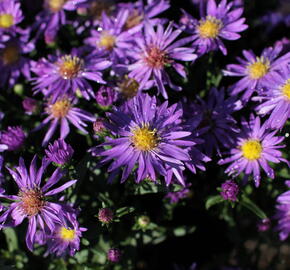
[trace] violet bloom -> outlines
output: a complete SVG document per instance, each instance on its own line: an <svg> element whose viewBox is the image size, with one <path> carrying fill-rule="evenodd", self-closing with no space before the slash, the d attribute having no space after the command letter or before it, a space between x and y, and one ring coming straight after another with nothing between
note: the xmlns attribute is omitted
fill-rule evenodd
<svg viewBox="0 0 290 270"><path fill-rule="evenodd" d="M79 250L80 246L80 238L82 237L82 233L88 229L79 226L77 219L76 213L72 212L63 212L60 215L59 223L58 221L52 234L52 235L48 236L47 242L48 248L48 252L52 254L56 254L58 256L63 256L67 254L73 256Z"/></svg>
<svg viewBox="0 0 290 270"><path fill-rule="evenodd" d="M117 95L116 94L115 90L111 87L105 86L103 86L97 91L96 96L96 100L99 106L100 105L102 107L107 107L112 105L116 100Z"/></svg>
<svg viewBox="0 0 290 270"><path fill-rule="evenodd" d="M165 68L169 66L173 68L176 72L184 78L186 78L186 73L183 65L175 61L194 61L197 57L193 48L182 47L189 42L188 38L185 38L175 41L178 36L182 33L182 30L174 30L172 24L169 24L165 30L161 24L157 24L157 28L156 32L153 25L147 22L144 27L144 32L142 37L135 37L136 46L130 51L130 55L135 61L128 67L131 72L127 75L139 82L141 90L142 88L148 89L154 85L158 87L158 94L161 94L166 100L168 97L167 92L164 85L169 85L169 87L176 91L181 91L182 88L173 84Z"/></svg>
<svg viewBox="0 0 290 270"><path fill-rule="evenodd" d="M64 165L69 162L74 152L73 148L62 139L57 139L59 140L54 141L54 143L48 145L48 150L45 150L46 155L49 161L54 162L54 163L60 165Z"/></svg>
<svg viewBox="0 0 290 270"><path fill-rule="evenodd" d="M232 1L228 5L226 0L222 0L217 6L215 0L207 0L206 12L202 7L200 10L201 14L201 18L199 21L194 19L194 18L185 12L184 12L187 16L191 23L192 27L187 27L187 32L193 34L193 38L194 40L193 45L198 46L198 54L203 54L208 52L214 50L220 49L225 56L227 54L227 50L222 40L236 40L240 38L240 34L238 33L243 31L249 27L244 23L246 18L241 18L243 12L243 8L235 8Z"/></svg>
<svg viewBox="0 0 290 270"><path fill-rule="evenodd" d="M37 93L41 91L46 97L52 96L53 101L66 95L75 95L76 91L80 91L83 96L88 100L92 97L95 97L94 91L89 81L105 84L106 83L102 78L102 71L110 66L112 64L100 56L95 54L89 54L83 57L82 54L82 50L73 49L70 54L57 57L55 56L51 56L47 59L43 59L37 64L33 66L32 71L38 76L32 79L35 85L34 89Z"/></svg>
<svg viewBox="0 0 290 270"><path fill-rule="evenodd" d="M98 217L99 221L105 224L108 224L112 222L114 218L114 212L109 208L101 208L98 213Z"/></svg>
<svg viewBox="0 0 290 270"><path fill-rule="evenodd" d="M221 187L221 193L220 193L224 200L226 200L233 201L233 202L237 200L237 196L239 192L239 188L237 184L233 181L232 180L228 180L222 184Z"/></svg>
<svg viewBox="0 0 290 270"><path fill-rule="evenodd" d="M20 149L23 145L26 137L24 132L22 128L20 127L8 127L6 131L2 131L0 134L0 145L4 145L7 146L7 151L15 151Z"/></svg>
<svg viewBox="0 0 290 270"><path fill-rule="evenodd" d="M110 262L117 263L120 261L122 253L121 252L118 248L112 248L108 250L107 254L107 258Z"/></svg>
<svg viewBox="0 0 290 270"><path fill-rule="evenodd" d="M65 139L70 131L69 122L81 131L87 135L87 131L83 128L88 126L84 121L95 122L95 117L91 114L85 111L74 106L78 100L66 97L59 99L55 103L49 102L46 107L45 112L48 116L44 119L40 125L34 129L34 131L38 130L50 123L49 128L47 132L43 141L42 146L46 146L49 141L52 137L58 125L60 125L60 139Z"/></svg>
<svg viewBox="0 0 290 270"><path fill-rule="evenodd" d="M135 181L138 183L148 177L153 181L157 180L159 176L163 176L168 186L175 177L184 186L184 177L182 173L185 168L185 163L190 163L191 159L188 153L188 147L195 144L186 138L192 133L184 131L181 125L182 109L175 104L168 108L168 101L158 106L155 98L145 94L137 96L126 103L126 105L116 109L109 115L110 123L106 123L106 128L116 135L116 139L109 139L103 144L91 149L93 153L106 157L100 162L103 164L113 161L108 170L111 174L109 178L109 183L120 171L123 167L123 172L121 182L125 181L134 169L135 165L139 165L135 172L137 175ZM100 149L103 146L110 146L113 148L106 150Z"/></svg>
<svg viewBox="0 0 290 270"><path fill-rule="evenodd" d="M2 184L4 180L4 176L2 172L3 164L4 160L3 156L0 155L0 187L1 185ZM0 192L1 194L1 190L4 190L0 188ZM4 193L3 191L2 193Z"/></svg>
<svg viewBox="0 0 290 270"><path fill-rule="evenodd" d="M282 157L282 153L277 149L286 147L284 145L280 145L284 138L283 136L274 136L278 132L267 129L267 122L261 125L259 116L255 118L252 114L249 122L242 120L242 129L240 133L237 137L236 146L232 148L229 152L230 157L221 160L217 163L220 165L231 163L231 165L224 171L230 175L236 176L244 172L245 176L243 180L247 180L248 176L252 174L255 185L257 188L260 183L260 166L266 172L267 176L273 179L274 177L274 170L269 166L268 162L278 163L282 161L288 164L287 160Z"/></svg>
<svg viewBox="0 0 290 270"><path fill-rule="evenodd" d="M0 194L0 198L4 198L13 201L5 212L0 217L0 227L16 226L22 223L22 222L26 217L28 220L28 228L26 236L26 244L31 251L35 242L35 238L36 230L39 229L44 233L48 231L52 232L55 228L55 223L59 221L59 214L63 212L61 204L50 202L50 197L59 193L71 186L77 181L75 180L71 180L57 188L51 189L62 177L63 173L60 169L56 169L46 183L41 188L41 183L44 172L49 163L48 161L42 159L42 164L40 168L37 168L36 161L36 156L34 156L28 171L25 165L23 158L19 158L19 165L15 171L9 168L8 169L19 189L18 195L8 195Z"/></svg>
<svg viewBox="0 0 290 270"><path fill-rule="evenodd" d="M271 220L268 218L264 218L266 219L262 219L257 223L257 227L258 231L263 232L269 230L269 229L271 226Z"/></svg>
<svg viewBox="0 0 290 270"><path fill-rule="evenodd" d="M190 193L190 189L188 188L192 185L191 184L187 184L186 187L185 187L179 191L173 192L168 192L166 196L164 197L169 199L171 204L176 203L180 202L178 201L180 200L187 197Z"/></svg>
<svg viewBox="0 0 290 270"><path fill-rule="evenodd" d="M267 90L263 92L258 96L252 99L258 101L261 103L256 109L259 114L263 115L270 114L269 118L267 120L269 127L273 129L282 129L287 120L290 116L290 66L285 66L273 76L272 75L271 81L267 81L265 84Z"/></svg>
<svg viewBox="0 0 290 270"><path fill-rule="evenodd" d="M275 46L264 49L260 57L257 57L251 50L249 51L244 50L243 53L245 60L239 57L237 59L240 64L233 64L227 65L226 69L223 72L225 76L231 76L244 77L233 85L230 89L230 95L237 95L242 92L244 92L241 100L248 101L254 92L255 91L259 92L262 88L266 86L265 83L275 76L276 71L280 69L290 63L290 52L282 56L279 56L284 46L280 45Z"/></svg>
<svg viewBox="0 0 290 270"><path fill-rule="evenodd" d="M27 97L22 101L22 105L27 114L31 114L36 112L38 109L38 101L32 98Z"/></svg>

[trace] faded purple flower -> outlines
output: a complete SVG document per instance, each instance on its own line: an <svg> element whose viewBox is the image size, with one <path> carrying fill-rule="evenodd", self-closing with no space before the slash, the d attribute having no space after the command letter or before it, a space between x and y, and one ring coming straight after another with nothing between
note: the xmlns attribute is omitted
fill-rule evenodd
<svg viewBox="0 0 290 270"><path fill-rule="evenodd" d="M120 261L122 253L121 252L118 248L112 248L108 250L107 254L107 258L110 262L117 263Z"/></svg>
<svg viewBox="0 0 290 270"><path fill-rule="evenodd" d="M232 180L228 180L222 184L221 187L221 191L220 193L224 200L226 200L233 201L233 202L237 200L237 196L239 192L239 188L237 184L233 181Z"/></svg>
<svg viewBox="0 0 290 270"><path fill-rule="evenodd" d="M97 91L96 96L96 100L99 106L100 105L102 107L107 107L112 105L116 100L117 96L115 90L111 87L107 86L103 86Z"/></svg>
<svg viewBox="0 0 290 270"><path fill-rule="evenodd" d="M22 105L27 114L31 114L36 112L38 109L38 101L32 98L28 97L27 97L22 101Z"/></svg>
<svg viewBox="0 0 290 270"><path fill-rule="evenodd" d="M109 208L103 208L99 210L98 214L98 218L100 222L107 224L113 221L114 217L114 212Z"/></svg>

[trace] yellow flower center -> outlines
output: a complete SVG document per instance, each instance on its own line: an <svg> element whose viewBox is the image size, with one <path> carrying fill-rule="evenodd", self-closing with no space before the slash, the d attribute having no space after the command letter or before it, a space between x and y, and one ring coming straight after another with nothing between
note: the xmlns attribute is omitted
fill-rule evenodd
<svg viewBox="0 0 290 270"><path fill-rule="evenodd" d="M284 85L282 87L282 92L286 98L287 97L290 101L290 79L288 79Z"/></svg>
<svg viewBox="0 0 290 270"><path fill-rule="evenodd" d="M64 5L68 0L47 0L47 4L49 9L53 12L57 12L61 10Z"/></svg>
<svg viewBox="0 0 290 270"><path fill-rule="evenodd" d="M211 16L207 16L205 20L203 19L200 21L198 26L197 29L199 33L200 37L205 38L216 38L219 34L222 24L221 20L217 19L216 18Z"/></svg>
<svg viewBox="0 0 290 270"><path fill-rule="evenodd" d="M83 60L75 56L67 55L66 55L62 57L60 63L56 64L59 66L59 72L61 76L65 79L71 79L77 77L79 73L83 68L84 64Z"/></svg>
<svg viewBox="0 0 290 270"><path fill-rule="evenodd" d="M149 151L153 149L157 146L158 142L158 139L155 128L154 130L150 130L148 125L144 125L143 127L139 127L137 128L132 131L133 135L131 138L132 142L137 149L143 151Z"/></svg>
<svg viewBox="0 0 290 270"><path fill-rule="evenodd" d="M0 16L0 28L9 28L14 25L14 17L10 14L3 14L1 15Z"/></svg>
<svg viewBox="0 0 290 270"><path fill-rule="evenodd" d="M253 63L248 66L248 70L249 74L252 79L259 79L263 77L268 73L270 66L269 60L262 57L263 58L257 58L256 62Z"/></svg>
<svg viewBox="0 0 290 270"><path fill-rule="evenodd" d="M114 36L105 31L101 33L100 39L97 44L97 45L109 51L113 49L115 45L116 39Z"/></svg>
<svg viewBox="0 0 290 270"><path fill-rule="evenodd" d="M59 100L52 105L51 104L50 111L51 113L54 118L61 118L65 117L68 113L72 106L71 102L67 99L64 98L64 99Z"/></svg>
<svg viewBox="0 0 290 270"><path fill-rule="evenodd" d="M36 188L34 189L22 191L19 192L19 196L21 199L20 207L24 213L25 214L29 216L33 216L39 213L43 207L44 207L45 203L44 197L42 193L39 189Z"/></svg>
<svg viewBox="0 0 290 270"><path fill-rule="evenodd" d="M11 65L17 63L20 57L19 50L19 49L16 45L10 44L11 45L7 45L3 50L0 56L2 60L4 65Z"/></svg>
<svg viewBox="0 0 290 270"><path fill-rule="evenodd" d="M242 152L244 157L250 160L255 160L260 158L263 149L261 144L260 141L252 139L248 140L241 146L241 148Z"/></svg>
<svg viewBox="0 0 290 270"><path fill-rule="evenodd" d="M59 235L60 233L60 236L63 240L70 241L74 240L75 236L75 230L71 229L68 229L64 227L61 227L60 231Z"/></svg>
<svg viewBox="0 0 290 270"><path fill-rule="evenodd" d="M131 78L130 78L126 75L124 79L118 86L120 91L125 97L126 98L130 99L134 97L137 93L139 88L139 84L135 79Z"/></svg>

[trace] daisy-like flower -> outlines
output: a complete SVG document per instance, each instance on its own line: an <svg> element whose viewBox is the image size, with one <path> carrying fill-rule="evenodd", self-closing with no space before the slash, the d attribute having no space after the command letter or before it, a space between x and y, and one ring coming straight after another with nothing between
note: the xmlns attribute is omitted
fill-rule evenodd
<svg viewBox="0 0 290 270"><path fill-rule="evenodd" d="M100 56L95 54L89 54L83 57L83 51L75 49L70 53L72 54L64 55L59 57L51 56L47 59L43 59L31 69L37 74L37 77L33 79L35 86L34 88L36 92L42 92L47 97L52 96L53 101L66 95L74 95L78 89L86 99L90 99L90 97L95 97L94 91L89 81L93 81L104 84L106 83L102 78L102 71L110 66L112 64Z"/></svg>
<svg viewBox="0 0 290 270"><path fill-rule="evenodd" d="M231 175L236 176L244 172L244 180L246 180L252 173L255 186L258 187L260 183L260 166L266 172L267 176L273 179L274 177L274 170L269 166L268 161L278 163L282 161L288 164L288 161L282 158L282 154L278 149L286 146L280 144L284 138L283 136L274 136L278 131L270 131L267 127L267 122L261 125L259 116L255 118L252 114L249 122L242 120L242 130L237 139L236 146L229 151L230 157L221 160L217 163L220 165L231 163L228 167L225 172Z"/></svg>
<svg viewBox="0 0 290 270"><path fill-rule="evenodd" d="M187 27L188 32L192 34L194 39L194 43L192 43L198 47L198 53L203 54L208 52L214 50L220 49L225 56L227 54L227 50L222 40L236 40L240 38L240 34L238 33L243 31L249 27L244 23L246 18L241 18L243 12L243 8L234 8L233 2L227 3L227 0L222 0L217 6L215 0L208 0L206 7L206 11L202 8L200 9L201 13L201 18L199 21L195 19L191 16L185 12L184 13L189 20L192 27Z"/></svg>
<svg viewBox="0 0 290 270"><path fill-rule="evenodd" d="M118 108L109 115L110 123L105 124L107 129L111 131L117 137L113 139L109 139L103 144L91 149L93 153L105 157L100 164L104 164L114 160L107 170L111 173L109 181L123 168L123 172L121 182L125 181L134 169L135 165L139 165L136 171L136 182L138 183L148 177L155 182L159 176L163 176L168 186L175 177L184 186L184 178L182 173L185 168L185 163L191 161L187 147L192 146L194 143L186 139L191 133L183 130L180 124L183 111L175 104L168 108L168 102L164 102L161 106L157 106L156 98L145 95L139 95L128 101L126 105ZM108 150L102 149L102 146L111 146L112 148Z"/></svg>
<svg viewBox="0 0 290 270"><path fill-rule="evenodd" d="M22 13L19 2L14 0L3 0L1 1L0 2L0 35L3 35L5 32L10 34L14 34L19 31L22 32L20 28L16 27L23 19Z"/></svg>
<svg viewBox="0 0 290 270"><path fill-rule="evenodd" d="M280 45L275 46L264 49L260 57L257 57L252 51L248 51L244 50L243 53L245 60L239 57L237 59L240 64L233 64L227 65L226 69L223 72L225 76L231 76L244 77L233 85L230 89L230 95L237 95L242 92L244 92L241 100L248 101L254 92L255 91L259 92L262 88L266 86L265 83L273 78L278 70L290 63L290 52L282 56L279 56L284 46Z"/></svg>
<svg viewBox="0 0 290 270"><path fill-rule="evenodd" d="M8 87L13 87L17 81L22 74L26 79L30 79L30 59L25 57L24 55L30 52L34 49L34 44L28 41L29 35L22 35L18 38L11 37L1 45L4 45L0 49L0 87L5 87L8 83Z"/></svg>
<svg viewBox="0 0 290 270"><path fill-rule="evenodd" d="M58 125L60 125L60 139L65 139L70 131L69 122L81 131L87 135L87 131L83 128L88 126L85 121L93 122L97 119L93 115L85 111L74 106L78 100L67 97L60 98L55 103L49 102L46 107L45 112L48 116L44 119L40 125L33 130L36 131L42 128L50 123L49 128L47 132L43 141L42 146L46 146L49 141L52 137Z"/></svg>
<svg viewBox="0 0 290 270"><path fill-rule="evenodd" d="M278 129L282 128L287 120L290 116L290 66L285 66L271 78L272 80L265 83L267 90L260 95L252 99L260 102L263 100L265 101L259 105L256 109L259 114L263 115L270 114L269 119L268 117L267 122L272 129Z"/></svg>
<svg viewBox="0 0 290 270"><path fill-rule="evenodd" d="M195 49L191 48L183 47L190 39L185 38L175 41L177 37L181 34L182 30L175 30L170 23L166 29L160 24L158 24L156 32L152 24L148 22L144 27L144 32L142 37L135 37L136 46L130 51L130 55L135 61L127 68L131 71L128 76L135 79L140 85L141 90L142 88L148 89L154 85L158 87L158 94L161 93L164 98L168 98L167 92L164 85L169 85L169 87L177 91L181 91L181 88L173 84L165 68L170 66L180 75L186 79L186 73L183 65L176 61L194 61L197 57L197 55L193 53Z"/></svg>
<svg viewBox="0 0 290 270"><path fill-rule="evenodd" d="M48 236L47 242L48 248L48 252L52 254L56 254L58 256L63 256L67 254L72 256L79 250L80 246L80 238L82 237L82 233L88 229L79 226L77 219L76 211L69 211L61 213L60 218L60 222L57 223L52 235Z"/></svg>
<svg viewBox="0 0 290 270"><path fill-rule="evenodd" d="M36 155L32 161L28 171L22 158L20 158L18 167L16 167L16 171L8 168L9 171L16 183L19 189L18 195L10 195L0 194L0 198L4 198L13 201L0 217L0 227L16 226L22 223L22 222L26 217L28 220L28 228L26 236L26 243L28 248L32 251L35 240L36 230L38 229L44 232L47 231L54 232L55 223L59 221L59 214L64 211L61 205L50 201L51 196L53 196L61 192L74 184L77 180L71 180L60 186L61 187L51 189L62 177L64 173L58 168L54 172L42 187L41 184L44 172L49 163L47 160L42 160L42 164L40 168L37 168L36 159Z"/></svg>

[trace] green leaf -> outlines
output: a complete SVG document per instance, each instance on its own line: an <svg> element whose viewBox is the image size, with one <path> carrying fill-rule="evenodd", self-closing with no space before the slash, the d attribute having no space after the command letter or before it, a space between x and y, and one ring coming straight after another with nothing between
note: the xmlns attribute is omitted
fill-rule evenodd
<svg viewBox="0 0 290 270"><path fill-rule="evenodd" d="M135 208L133 207L121 207L123 208L118 208L120 209L116 210L116 217L120 218L121 217L128 214L133 212L134 210L135 212Z"/></svg>
<svg viewBox="0 0 290 270"><path fill-rule="evenodd" d="M210 196L207 200L205 204L205 206L206 210L207 210L214 205L220 203L224 201L224 199L220 196L222 195L216 195L214 196Z"/></svg>
<svg viewBox="0 0 290 270"><path fill-rule="evenodd" d="M242 198L241 202L240 202L242 206L243 206L247 208L255 214L260 218L263 219L267 218L266 214L252 201L247 197L244 195L243 194Z"/></svg>
<svg viewBox="0 0 290 270"><path fill-rule="evenodd" d="M2 232L4 232L6 239L6 240L8 247L9 252L13 252L13 251L18 249L18 243L17 236L14 229L12 228L7 228Z"/></svg>

